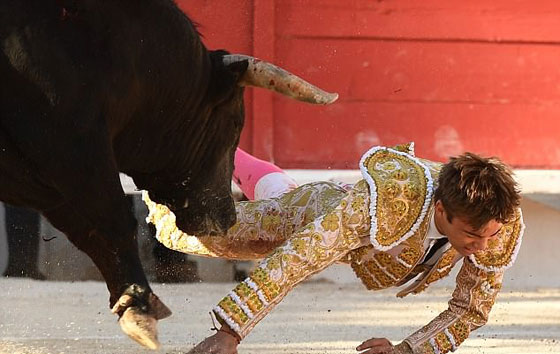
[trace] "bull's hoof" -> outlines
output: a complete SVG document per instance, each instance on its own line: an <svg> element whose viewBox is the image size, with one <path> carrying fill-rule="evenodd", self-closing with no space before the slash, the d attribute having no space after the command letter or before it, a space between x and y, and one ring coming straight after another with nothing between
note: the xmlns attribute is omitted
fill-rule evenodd
<svg viewBox="0 0 560 354"><path fill-rule="evenodd" d="M112 312L120 315L119 323L124 333L137 342L146 347L155 350L159 349L160 345L157 334L157 320L167 317L171 315L171 311L161 302L157 296L150 294L148 298L148 313L134 305L135 299L129 295L122 295L114 306Z"/></svg>
<svg viewBox="0 0 560 354"><path fill-rule="evenodd" d="M157 331L157 321L155 317L142 312L137 307L128 307L119 320L119 323L123 332L127 334L131 338L142 345L150 349L156 350L160 348L160 344L158 340Z"/></svg>

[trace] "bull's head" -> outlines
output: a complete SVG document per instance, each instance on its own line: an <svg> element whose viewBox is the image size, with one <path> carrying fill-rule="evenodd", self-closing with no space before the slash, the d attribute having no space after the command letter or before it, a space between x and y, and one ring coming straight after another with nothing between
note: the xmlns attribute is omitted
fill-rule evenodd
<svg viewBox="0 0 560 354"><path fill-rule="evenodd" d="M229 55L222 51L211 52L212 64L212 83L208 93L212 100L206 126L194 128L205 137L194 146L189 146L189 155L192 155L189 171L174 182L170 181L166 188L158 190L150 190L151 199L159 203L165 204L175 213L177 226L185 232L196 235L207 234L224 234L235 222L235 208L231 191L231 182L235 153L244 121L243 88L249 86L266 88L301 101L317 104L329 104L337 99L338 95L325 92L294 75L269 63L248 56L238 55Z"/></svg>

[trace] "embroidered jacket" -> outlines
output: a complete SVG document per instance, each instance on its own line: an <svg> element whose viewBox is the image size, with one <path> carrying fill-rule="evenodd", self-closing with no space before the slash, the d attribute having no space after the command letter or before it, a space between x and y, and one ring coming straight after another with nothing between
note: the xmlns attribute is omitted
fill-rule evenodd
<svg viewBox="0 0 560 354"><path fill-rule="evenodd" d="M504 271L513 264L520 246L524 227L520 209L514 220L504 225L497 238L489 242L487 249L465 258L452 248L446 250L432 267L419 265L425 253L424 244L432 213L434 191L440 164L414 157L413 144L392 148L376 147L369 150L360 160L360 168L364 178L349 191L329 182L311 183L275 199L237 204L238 223L230 229L225 237L195 237L184 234L176 227L174 216L166 207L151 202L145 193L144 198L151 212L146 221L156 224L158 240L172 249L191 254L234 259L263 259L250 276L234 288L213 310L219 320L228 324L242 338L283 299L286 294L300 282L337 261L347 262L368 289L376 290L411 283L408 287L398 293L399 297L419 293L432 283L446 276L457 262L464 259L448 308L427 325L411 335L395 348L398 353L444 353L455 350L468 336L471 331L484 325L501 285Z"/></svg>

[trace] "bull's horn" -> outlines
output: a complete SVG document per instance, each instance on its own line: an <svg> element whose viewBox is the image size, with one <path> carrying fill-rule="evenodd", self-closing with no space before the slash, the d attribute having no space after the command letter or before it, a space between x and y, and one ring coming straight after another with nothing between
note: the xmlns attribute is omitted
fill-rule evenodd
<svg viewBox="0 0 560 354"><path fill-rule="evenodd" d="M235 54L233 55L224 55L223 60L225 65L245 60L248 60L248 67L246 72L240 81L240 85L245 86L254 86L269 89L298 100L310 103L319 104L330 104L337 100L339 94L326 92L291 73L266 61L262 61L253 57L244 55Z"/></svg>

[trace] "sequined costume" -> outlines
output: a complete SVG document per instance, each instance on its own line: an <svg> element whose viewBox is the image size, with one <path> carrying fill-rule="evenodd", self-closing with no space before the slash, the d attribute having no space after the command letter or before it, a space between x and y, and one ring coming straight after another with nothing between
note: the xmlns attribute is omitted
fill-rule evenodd
<svg viewBox="0 0 560 354"><path fill-rule="evenodd" d="M174 216L166 207L152 202L145 193L144 198L151 212L146 220L156 225L158 240L171 249L191 254L232 259L262 259L250 276L234 288L213 310L219 320L226 323L242 338L284 298L298 283L338 261L348 263L367 288L374 290L409 284L396 295L400 297L421 292L430 284L446 276L460 259L464 259L449 307L432 321L395 347L397 353L444 353L455 350L468 336L470 332L486 323L490 311L502 283L503 273L514 261L521 242L524 227L520 209L515 219L504 225L498 236L490 242L486 250L464 257L452 248L445 250L431 266L422 263L426 250L425 241L433 212L433 193L441 164L415 158L412 143L393 148L379 147L371 148L361 159L360 168L364 178L348 190L329 182L320 182L304 185L278 198L237 204L237 224L230 229L225 237L195 237L184 234L176 227Z"/></svg>

